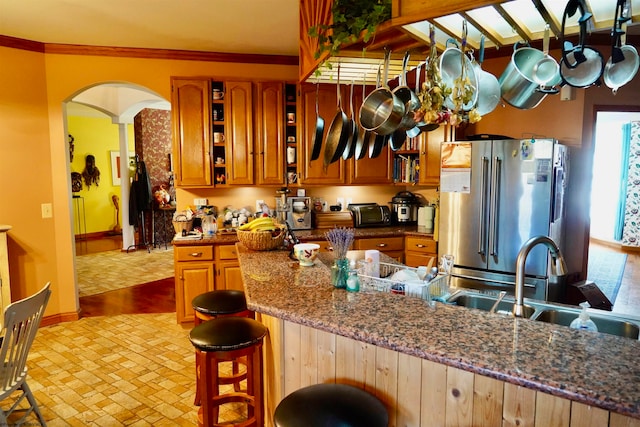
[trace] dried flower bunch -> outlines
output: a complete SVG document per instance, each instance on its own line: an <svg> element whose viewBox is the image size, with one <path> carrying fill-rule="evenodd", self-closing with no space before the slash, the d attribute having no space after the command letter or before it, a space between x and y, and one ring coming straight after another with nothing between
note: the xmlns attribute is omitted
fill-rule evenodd
<svg viewBox="0 0 640 427"><path fill-rule="evenodd" d="M353 242L354 238L354 228L343 228L337 227L329 231L325 232L325 236L327 240L331 245L336 259L346 258L347 252Z"/></svg>

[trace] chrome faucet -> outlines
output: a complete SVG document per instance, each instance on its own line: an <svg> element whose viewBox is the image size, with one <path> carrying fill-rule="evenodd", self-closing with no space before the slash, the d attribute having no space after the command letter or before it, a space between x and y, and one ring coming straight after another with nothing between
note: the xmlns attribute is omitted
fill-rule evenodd
<svg viewBox="0 0 640 427"><path fill-rule="evenodd" d="M546 236L534 236L523 245L518 254L516 262L515 293L515 303L513 307L513 315L516 317L523 317L524 311L524 303L523 305L524 293L525 265L527 257L532 248L538 244L544 244L548 249L552 258L551 269L551 274L555 276L567 274L567 267L559 248L555 242L550 238Z"/></svg>

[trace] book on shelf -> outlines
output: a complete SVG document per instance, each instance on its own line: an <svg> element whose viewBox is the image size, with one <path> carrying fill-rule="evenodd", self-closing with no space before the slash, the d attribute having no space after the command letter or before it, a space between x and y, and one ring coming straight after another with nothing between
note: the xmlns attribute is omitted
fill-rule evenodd
<svg viewBox="0 0 640 427"><path fill-rule="evenodd" d="M407 156L399 155L394 158L393 175L394 182L405 183L418 183L419 179L419 158L416 156Z"/></svg>

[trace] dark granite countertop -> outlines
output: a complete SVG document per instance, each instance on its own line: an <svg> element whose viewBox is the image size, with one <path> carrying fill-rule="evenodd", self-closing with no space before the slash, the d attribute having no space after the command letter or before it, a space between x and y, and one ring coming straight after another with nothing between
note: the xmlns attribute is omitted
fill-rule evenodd
<svg viewBox="0 0 640 427"><path fill-rule="evenodd" d="M417 226L392 226L388 227L355 228L355 238L392 237L405 236L432 237L434 234L420 232ZM222 232L210 237L206 237L196 240L173 240L173 244L182 246L189 245L212 244L231 244L238 241L236 234L232 232ZM325 232L330 229L314 229L310 230L294 230L295 236L302 241L312 241L325 240Z"/></svg>
<svg viewBox="0 0 640 427"><path fill-rule="evenodd" d="M434 309L421 299L385 293L351 293L333 288L330 281L331 253L321 253L313 267L301 267L283 251L256 252L247 250L242 244L238 244L239 260L249 307L255 311L432 361L619 413L640 419L640 342L607 334L579 331L560 326L437 303Z"/></svg>

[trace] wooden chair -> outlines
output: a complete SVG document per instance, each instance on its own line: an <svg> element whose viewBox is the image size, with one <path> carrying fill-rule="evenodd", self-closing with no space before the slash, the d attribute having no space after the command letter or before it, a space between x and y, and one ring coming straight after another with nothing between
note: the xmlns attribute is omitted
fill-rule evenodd
<svg viewBox="0 0 640 427"><path fill-rule="evenodd" d="M27 373L26 361L31 347L37 332L51 293L49 281L39 292L32 296L10 304L5 308L2 343L0 350L0 403L19 389L22 393L7 411L0 407L0 425L8 425L7 418L15 411L26 411L18 421L12 419L10 425L18 425L24 423L31 412L35 413L41 425L46 427L46 423L40 411L36 401L26 381ZM25 397L30 405L26 410L19 406Z"/></svg>

